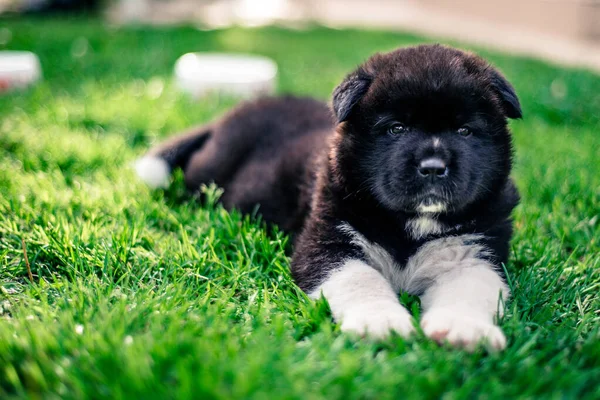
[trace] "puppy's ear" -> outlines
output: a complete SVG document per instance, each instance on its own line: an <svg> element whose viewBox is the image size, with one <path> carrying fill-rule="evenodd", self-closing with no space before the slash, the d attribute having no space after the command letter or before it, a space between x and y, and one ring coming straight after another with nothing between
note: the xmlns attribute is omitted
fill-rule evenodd
<svg viewBox="0 0 600 400"><path fill-rule="evenodd" d="M333 91L332 101L333 109L339 123L343 122L347 120L353 108L367 91L372 81L372 77L365 72L361 67L357 71L347 76L345 80Z"/></svg>
<svg viewBox="0 0 600 400"><path fill-rule="evenodd" d="M519 100L513 87L498 71L491 69L491 82L494 89L500 97L506 117L514 119L518 119L522 118L522 112Z"/></svg>

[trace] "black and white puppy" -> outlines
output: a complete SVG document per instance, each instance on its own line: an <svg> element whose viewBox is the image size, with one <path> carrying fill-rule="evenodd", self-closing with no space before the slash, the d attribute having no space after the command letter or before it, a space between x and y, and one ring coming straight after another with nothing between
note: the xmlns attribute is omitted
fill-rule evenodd
<svg viewBox="0 0 600 400"><path fill-rule="evenodd" d="M480 341L495 349L505 348L506 338L494 322L509 294L502 266L507 260L512 229L510 215L519 198L510 178L512 147L506 118L521 118L520 104L512 87L500 73L478 56L439 45L424 45L375 55L348 76L333 92L333 119L327 106L311 99L285 98L260 100L242 105L220 120L159 146L137 163L138 174L155 186L165 184L172 168L182 167L190 190L212 181L224 188L223 205L249 212L259 205L264 220L277 224L295 236L291 271L298 285L313 298L325 297L342 330L381 337L393 331L405 337L415 330L411 314L397 301L401 291L420 296L423 311L421 325L426 336L472 350Z"/></svg>

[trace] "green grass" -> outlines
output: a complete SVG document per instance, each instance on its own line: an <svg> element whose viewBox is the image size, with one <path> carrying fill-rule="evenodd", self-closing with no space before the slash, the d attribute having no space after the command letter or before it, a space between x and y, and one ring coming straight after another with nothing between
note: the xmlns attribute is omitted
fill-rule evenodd
<svg viewBox="0 0 600 400"><path fill-rule="evenodd" d="M0 20L1 48L33 50L41 57L45 80L33 89L0 96L0 399L15 398L166 398L351 399L512 397L535 398L600 398L600 77L589 72L555 67L541 62L485 51L480 52L503 70L516 87L523 104L525 120L512 122L517 152L514 176L524 199L515 212L516 230L509 269L514 296L501 324L508 337L509 347L501 354L470 353L438 346L420 335L409 342L396 337L380 343L344 336L331 321L326 304L309 302L289 277L286 235L263 229L256 220L225 211L213 201L218 194L211 188L206 205L185 197L181 177L167 193L152 192L136 179L130 168L131 162L157 140L189 125L209 120L234 104L231 100L213 97L196 103L178 93L170 78L176 57L194 49L261 53L276 59L280 68L279 91L312 95L325 99L345 74L373 52L429 40L405 34L368 31L314 29L300 32L274 28L204 32L191 28L113 28L92 20L30 20ZM29 282L21 241L25 241L34 281ZM419 304L402 296L416 312Z"/></svg>

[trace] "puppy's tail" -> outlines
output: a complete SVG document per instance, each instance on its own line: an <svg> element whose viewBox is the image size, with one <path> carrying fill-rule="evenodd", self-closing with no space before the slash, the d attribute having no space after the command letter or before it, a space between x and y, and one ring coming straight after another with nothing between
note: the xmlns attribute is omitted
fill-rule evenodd
<svg viewBox="0 0 600 400"><path fill-rule="evenodd" d="M148 151L144 156L136 161L134 167L139 177L148 185L153 188L166 188L169 186L171 173L176 168L185 168L193 153L201 149L211 135L211 128L205 126L190 130L189 132L176 136L164 142Z"/></svg>

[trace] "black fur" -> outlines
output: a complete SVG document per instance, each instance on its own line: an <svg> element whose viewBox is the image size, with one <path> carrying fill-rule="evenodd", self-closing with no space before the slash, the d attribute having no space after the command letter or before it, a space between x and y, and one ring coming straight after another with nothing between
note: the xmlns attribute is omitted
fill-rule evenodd
<svg viewBox="0 0 600 400"><path fill-rule="evenodd" d="M332 106L338 123L346 121L355 105L367 91L371 82L372 78L360 69L358 71L348 76L334 91L332 98Z"/></svg>
<svg viewBox="0 0 600 400"><path fill-rule="evenodd" d="M522 118L522 112L519 100L513 88L508 81L496 71L489 71L492 75L492 84L500 98L507 118L518 119Z"/></svg>
<svg viewBox="0 0 600 400"><path fill-rule="evenodd" d="M496 265L508 259L508 244L512 231L510 213L518 201L518 193L509 178L512 155L511 139L505 118L521 118L521 108L513 88L500 74L481 58L455 49L435 45L400 49L390 53L375 55L342 82L333 95L333 116L324 104L313 100L292 98L264 99L242 105L219 121L188 136L155 150L154 154L167 154L186 142L198 147L185 157L170 165L184 168L186 181L191 190L212 180L224 188L223 204L250 213L258 203L263 218L296 236L291 272L299 286L307 292L315 289L330 270L347 258L364 258L363 254L337 227L346 222L371 241L381 245L402 267L424 242L445 235L480 233ZM447 211L433 217L450 228L442 234L416 238L407 233L406 222L416 217L419 205L439 202L447 203ZM442 159L448 167L448 176L434 182L417 174L419 161L432 156ZM390 133L390 127L399 123L405 127L405 133ZM472 133L468 138L456 132L466 126ZM438 148L433 145L434 137L441 139Z"/></svg>

